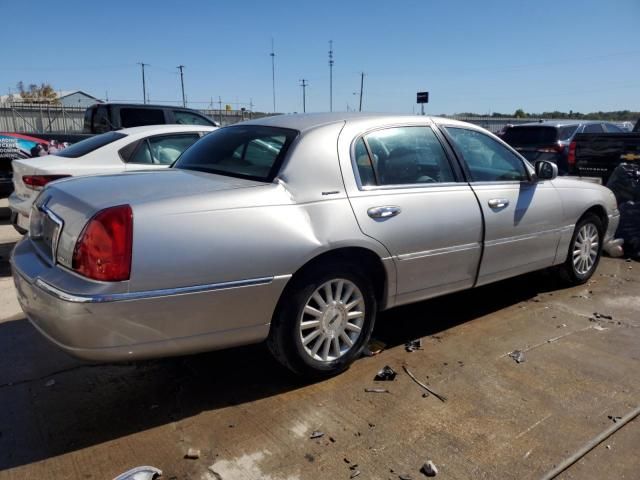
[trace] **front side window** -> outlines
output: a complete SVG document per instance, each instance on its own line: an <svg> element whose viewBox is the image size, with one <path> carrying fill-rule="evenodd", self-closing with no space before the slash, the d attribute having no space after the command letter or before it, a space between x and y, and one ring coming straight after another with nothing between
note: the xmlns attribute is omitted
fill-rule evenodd
<svg viewBox="0 0 640 480"><path fill-rule="evenodd" d="M215 124L213 122L200 115L195 114L187 111L173 110L174 118L176 124L193 125L199 125L212 126Z"/></svg>
<svg viewBox="0 0 640 480"><path fill-rule="evenodd" d="M103 105L98 107L95 111L93 118L93 133L103 133L112 130L108 117L107 107Z"/></svg>
<svg viewBox="0 0 640 480"><path fill-rule="evenodd" d="M239 125L219 129L208 134L186 151L173 167L255 180L271 182L275 177L290 145L299 133L295 130L254 125Z"/></svg>
<svg viewBox="0 0 640 480"><path fill-rule="evenodd" d="M362 185L406 185L430 183L455 182L455 177L443 148L432 129L428 127L395 127L374 131L364 136L364 140L359 140L355 146L355 159ZM372 156L368 154L364 141L368 146Z"/></svg>
<svg viewBox="0 0 640 480"><path fill-rule="evenodd" d="M164 111L160 109L148 108L122 108L120 111L121 124L123 128L126 128L140 126L165 124Z"/></svg>
<svg viewBox="0 0 640 480"><path fill-rule="evenodd" d="M190 146L201 137L196 134L168 135L152 137L142 142L141 143L129 161L131 163L169 165L176 161L179 156Z"/></svg>
<svg viewBox="0 0 640 480"><path fill-rule="evenodd" d="M478 131L455 127L446 127L446 130L452 138L462 155L470 173L472 181L528 181L529 177L522 160L508 149L489 136Z"/></svg>

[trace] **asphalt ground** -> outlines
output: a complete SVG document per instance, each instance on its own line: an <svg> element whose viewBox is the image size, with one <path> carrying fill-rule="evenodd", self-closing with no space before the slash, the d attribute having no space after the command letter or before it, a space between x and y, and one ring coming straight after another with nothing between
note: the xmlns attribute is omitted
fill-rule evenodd
<svg viewBox="0 0 640 480"><path fill-rule="evenodd" d="M358 479L425 478L419 471L423 463L431 459L439 470L438 479L536 479L640 404L640 263L605 257L588 285L564 289L553 275L542 271L477 289L387 311L380 316L373 336L387 347L378 355L360 359L341 376L313 384L299 379L282 369L260 345L185 357L115 365L93 365L74 360L51 345L26 321L16 301L8 261L10 249L19 237L8 224L5 202L0 208L0 298L0 479L110 479L132 467L150 464L163 470L163 479L349 479L359 471ZM640 479L640 418L623 427L559 476L564 479ZM376 372L387 364L399 373L393 382L373 382ZM405 373L403 366L447 401L429 395ZM421 338L423 349L407 353L404 343ZM201 450L198 459L184 458L189 448ZM507 354L517 349L524 354L520 364ZM365 392L367 388L386 388L390 393ZM311 440L313 431L325 434Z"/></svg>

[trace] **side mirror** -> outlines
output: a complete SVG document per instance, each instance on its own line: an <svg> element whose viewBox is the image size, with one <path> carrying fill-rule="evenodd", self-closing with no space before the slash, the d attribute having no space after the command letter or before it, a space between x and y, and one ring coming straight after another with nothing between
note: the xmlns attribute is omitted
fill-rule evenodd
<svg viewBox="0 0 640 480"><path fill-rule="evenodd" d="M558 175L558 168L556 164L549 161L540 160L535 162L535 171L536 175L539 180L551 180L555 179Z"/></svg>

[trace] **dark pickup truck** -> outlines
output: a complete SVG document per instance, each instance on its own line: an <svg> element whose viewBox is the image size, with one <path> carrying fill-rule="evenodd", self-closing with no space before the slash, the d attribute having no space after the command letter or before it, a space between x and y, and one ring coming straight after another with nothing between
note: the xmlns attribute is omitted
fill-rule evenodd
<svg viewBox="0 0 640 480"><path fill-rule="evenodd" d="M602 133L594 134L582 133L575 136L569 147L568 160L569 174L590 177L598 177L602 179L603 184L606 184L613 170L622 162L634 163L640 163L640 132L624 133Z"/></svg>

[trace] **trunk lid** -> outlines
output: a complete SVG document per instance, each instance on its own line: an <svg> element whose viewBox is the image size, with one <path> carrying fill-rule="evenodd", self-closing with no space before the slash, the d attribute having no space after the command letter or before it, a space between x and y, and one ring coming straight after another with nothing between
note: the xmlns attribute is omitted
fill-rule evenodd
<svg viewBox="0 0 640 480"><path fill-rule="evenodd" d="M58 261L70 268L75 243L87 222L97 212L105 208L129 203L133 210L135 219L136 207L140 208L145 204L162 202L166 205L173 204L172 200L180 198L183 205L185 197L212 194L218 192L266 185L260 182L180 169L164 170L126 173L117 175L104 175L60 180L46 187L35 202L35 208L44 214L36 217L42 225L31 225L31 229L42 231L53 228L52 223L62 222L63 226L54 232L58 237L46 241L42 252L48 253L47 260L52 260L57 248Z"/></svg>

